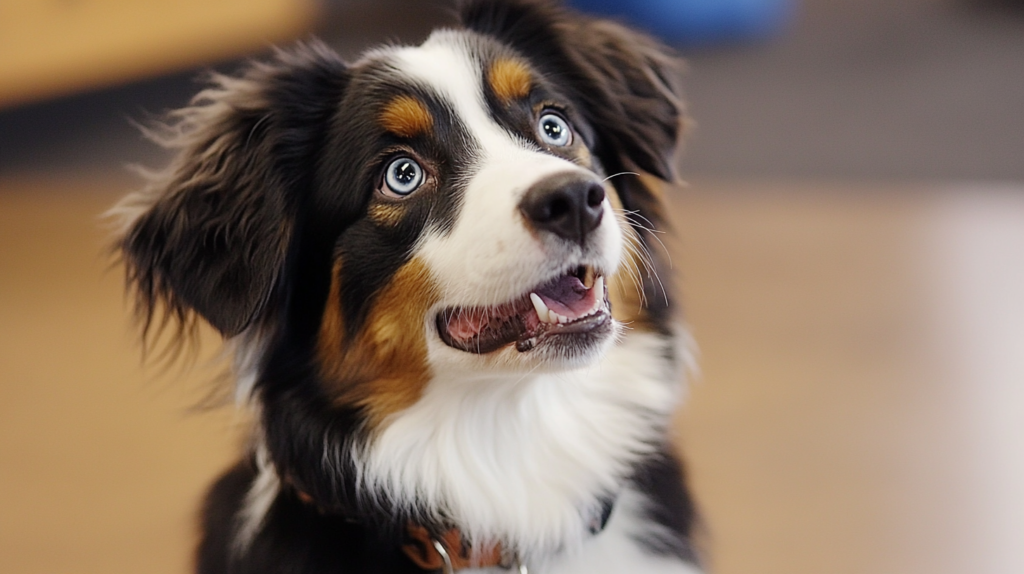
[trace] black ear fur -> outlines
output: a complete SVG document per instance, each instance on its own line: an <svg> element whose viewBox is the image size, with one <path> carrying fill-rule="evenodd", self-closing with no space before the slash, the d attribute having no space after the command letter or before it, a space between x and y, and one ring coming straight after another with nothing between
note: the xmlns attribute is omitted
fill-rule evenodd
<svg viewBox="0 0 1024 574"><path fill-rule="evenodd" d="M610 169L635 167L666 180L674 178L673 157L685 119L679 80L682 70L681 61L666 47L649 37L612 22L585 17L540 0L467 0L461 3L461 20L467 29L495 37L520 51L545 73L557 79L599 134L595 152Z"/></svg>
<svg viewBox="0 0 1024 574"><path fill-rule="evenodd" d="M128 284L135 289L138 311L148 329L156 309L162 302L169 315L183 323L196 312L227 337L236 334L258 320L272 294L285 260L294 226L296 209L310 185L321 140L347 81L347 68L340 58L322 44L312 43L276 53L269 61L249 63L239 76L212 76L212 86L196 96L190 106L173 113L169 124L149 132L156 141L179 152L167 171L155 177L147 189L127 197L114 211L126 220L126 231L117 244L126 263Z"/></svg>

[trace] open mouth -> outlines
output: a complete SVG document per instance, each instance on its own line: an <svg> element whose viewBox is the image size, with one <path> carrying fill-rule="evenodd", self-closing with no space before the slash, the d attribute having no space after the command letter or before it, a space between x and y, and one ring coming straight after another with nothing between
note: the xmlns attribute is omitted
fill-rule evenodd
<svg viewBox="0 0 1024 574"><path fill-rule="evenodd" d="M451 347L473 353L490 353L513 343L520 352L530 351L543 339L554 336L587 334L607 324L611 317L604 277L590 266L580 266L544 284L534 288L517 299L496 306L446 309L437 316L437 325L442 340Z"/></svg>

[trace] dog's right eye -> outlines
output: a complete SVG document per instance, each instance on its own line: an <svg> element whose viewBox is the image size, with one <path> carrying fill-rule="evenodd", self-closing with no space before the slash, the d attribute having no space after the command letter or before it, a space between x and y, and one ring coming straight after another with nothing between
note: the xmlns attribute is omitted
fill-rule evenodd
<svg viewBox="0 0 1024 574"><path fill-rule="evenodd" d="M539 118L538 125L538 131L541 138L547 144L559 147L564 147L570 145L572 141L572 131L567 121L557 114L551 113L546 113Z"/></svg>
<svg viewBox="0 0 1024 574"><path fill-rule="evenodd" d="M425 178L423 168L414 160L408 157L402 157L389 162L384 175L384 181L380 192L393 197L404 197L409 195L421 186Z"/></svg>

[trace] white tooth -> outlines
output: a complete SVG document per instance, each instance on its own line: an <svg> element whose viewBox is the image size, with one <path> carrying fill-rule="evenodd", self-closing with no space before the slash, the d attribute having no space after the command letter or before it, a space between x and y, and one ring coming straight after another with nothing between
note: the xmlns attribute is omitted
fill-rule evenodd
<svg viewBox="0 0 1024 574"><path fill-rule="evenodd" d="M594 283L595 293L595 297L593 305L591 309L587 314L590 315L596 313L604 307L605 300L604 293L604 277L600 275Z"/></svg>
<svg viewBox="0 0 1024 574"><path fill-rule="evenodd" d="M591 289L594 285L595 272L592 267L586 267L583 279L583 284L586 289Z"/></svg>
<svg viewBox="0 0 1024 574"><path fill-rule="evenodd" d="M535 293L531 293L530 298L534 306L540 321L546 323L550 323L555 322L550 319L550 312L543 300Z"/></svg>
<svg viewBox="0 0 1024 574"><path fill-rule="evenodd" d="M568 322L568 318L557 313L551 310L551 314L553 321L551 321L556 323L563 324Z"/></svg>

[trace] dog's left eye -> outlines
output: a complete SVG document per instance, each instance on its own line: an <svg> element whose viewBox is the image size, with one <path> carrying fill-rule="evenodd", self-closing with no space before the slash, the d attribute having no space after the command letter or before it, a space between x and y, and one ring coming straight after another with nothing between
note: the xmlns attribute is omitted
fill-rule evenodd
<svg viewBox="0 0 1024 574"><path fill-rule="evenodd" d="M568 146L572 140L572 132L566 120L558 115L551 113L546 113L540 117L538 124L538 131L540 136L544 142L550 145L561 147Z"/></svg>
<svg viewBox="0 0 1024 574"><path fill-rule="evenodd" d="M392 161L387 167L384 178L384 187L380 190L387 195L404 197L412 193L421 186L425 178L423 169L416 161L408 157L402 157Z"/></svg>

